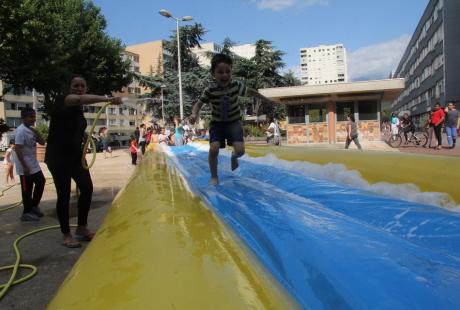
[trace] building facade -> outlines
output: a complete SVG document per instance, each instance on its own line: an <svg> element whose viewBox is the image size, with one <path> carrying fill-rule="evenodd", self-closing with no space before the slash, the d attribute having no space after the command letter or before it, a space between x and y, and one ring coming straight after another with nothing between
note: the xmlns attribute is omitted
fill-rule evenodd
<svg viewBox="0 0 460 310"><path fill-rule="evenodd" d="M191 51L198 57L199 63L202 67L210 67L211 63L211 59L209 56L210 53L218 53L222 51L222 47L218 44L211 42L201 44L201 48L197 47L192 48ZM244 44L242 45L233 46L230 50L235 54L243 58L250 59L254 57L256 48L255 44Z"/></svg>
<svg viewBox="0 0 460 310"><path fill-rule="evenodd" d="M130 45L125 48L126 55L138 55L138 72L143 75L148 76L159 74L163 73L163 64L164 56L163 41L160 40L156 41L152 41L134 45ZM146 93L150 93L151 90L142 86L140 89L140 96Z"/></svg>
<svg viewBox="0 0 460 310"><path fill-rule="evenodd" d="M302 48L300 51L301 77L301 83L304 85L318 85L338 83L344 83L348 82L348 78L347 55L345 47L341 44L334 45L323 45L307 48Z"/></svg>
<svg viewBox="0 0 460 310"><path fill-rule="evenodd" d="M346 127L348 114L353 114L358 125L359 139L365 142L380 141L381 137L380 126L380 113L382 105L392 102L404 88L404 79L382 80L310 86L282 87L278 88L260 89L260 93L267 97L278 101L286 106L287 114L287 144L327 143L331 144L344 143L347 137Z"/></svg>
<svg viewBox="0 0 460 310"><path fill-rule="evenodd" d="M222 48L221 46L215 43L211 42L210 42L205 43L201 44L200 43L201 47L197 47L197 46L191 49L192 53L196 55L198 58L200 66L205 67L210 67L210 59L208 55L208 54L213 53L217 53L221 52Z"/></svg>
<svg viewBox="0 0 460 310"><path fill-rule="evenodd" d="M139 62L140 58L139 54L133 53L125 50L122 54L122 58L125 62L127 59L130 63L129 71L133 73L137 73L140 74L140 67ZM113 93L113 95L120 96L125 96L140 95L142 90L142 88L139 84L139 82L135 79L127 86L122 88L122 91Z"/></svg>
<svg viewBox="0 0 460 310"><path fill-rule="evenodd" d="M423 14L396 70L393 77L405 79L405 89L391 105L391 110L397 112L407 111L413 116L416 123L420 123L429 111L433 109L435 103L439 102L443 105L450 101L460 102L460 58L458 57L460 49L460 0L430 0Z"/></svg>

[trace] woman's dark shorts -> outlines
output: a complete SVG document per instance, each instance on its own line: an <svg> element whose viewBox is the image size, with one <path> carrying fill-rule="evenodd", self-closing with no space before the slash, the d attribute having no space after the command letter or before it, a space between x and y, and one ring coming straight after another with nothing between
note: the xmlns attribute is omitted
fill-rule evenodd
<svg viewBox="0 0 460 310"><path fill-rule="evenodd" d="M220 148L225 148L226 144L225 142L226 140L228 145L232 145L233 142L244 142L243 135L243 129L240 121L236 121L232 122L210 122L210 143L216 142L220 142Z"/></svg>

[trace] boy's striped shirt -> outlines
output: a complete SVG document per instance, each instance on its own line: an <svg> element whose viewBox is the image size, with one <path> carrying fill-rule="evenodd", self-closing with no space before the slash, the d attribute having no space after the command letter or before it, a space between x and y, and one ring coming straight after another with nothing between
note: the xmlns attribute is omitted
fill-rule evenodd
<svg viewBox="0 0 460 310"><path fill-rule="evenodd" d="M243 83L238 81L231 81L229 85L225 88L220 87L216 83L205 89L199 100L203 103L211 104L212 121L225 122L230 122L240 120L241 116L240 108L238 102L238 96L246 96L247 88Z"/></svg>

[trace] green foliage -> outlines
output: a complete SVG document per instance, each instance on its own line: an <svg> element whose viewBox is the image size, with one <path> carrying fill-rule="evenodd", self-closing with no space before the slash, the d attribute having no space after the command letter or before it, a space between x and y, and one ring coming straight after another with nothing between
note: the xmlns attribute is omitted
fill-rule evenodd
<svg viewBox="0 0 460 310"><path fill-rule="evenodd" d="M249 124L243 126L243 132L245 137L249 136L252 137L264 137L265 135L265 131L260 126L256 126Z"/></svg>
<svg viewBox="0 0 460 310"><path fill-rule="evenodd" d="M91 92L101 94L120 89L129 83L131 78L128 74L129 63L122 60L120 56L123 48L120 40L110 38L104 31L106 27L106 22L99 9L89 0L2 0L0 6L0 78L15 88L33 88L44 94L46 112L50 109L56 96L68 90L70 80L73 75L80 74L85 77Z"/></svg>
<svg viewBox="0 0 460 310"><path fill-rule="evenodd" d="M44 123L38 123L35 128L45 140L46 141L48 137L49 131L49 127Z"/></svg>
<svg viewBox="0 0 460 310"><path fill-rule="evenodd" d="M0 118L0 137L4 132L8 132L9 130L9 126L7 125L6 124L4 120Z"/></svg>

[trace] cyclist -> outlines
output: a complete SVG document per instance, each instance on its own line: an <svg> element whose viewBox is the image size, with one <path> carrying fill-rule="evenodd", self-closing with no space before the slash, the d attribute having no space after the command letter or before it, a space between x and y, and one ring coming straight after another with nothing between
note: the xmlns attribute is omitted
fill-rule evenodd
<svg viewBox="0 0 460 310"><path fill-rule="evenodd" d="M409 142L408 138L408 134L410 131L412 135L410 136L413 136L415 132L415 128L413 123L412 120L408 114L409 113L404 113L403 118L401 123L401 127L404 134L405 140L405 144L408 144Z"/></svg>

